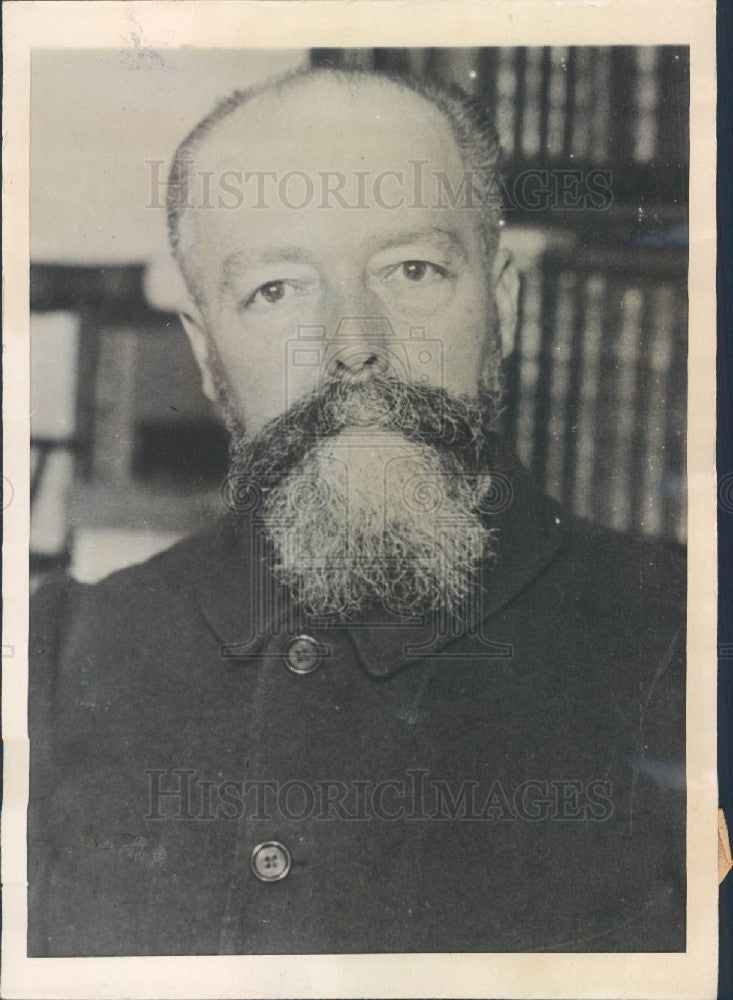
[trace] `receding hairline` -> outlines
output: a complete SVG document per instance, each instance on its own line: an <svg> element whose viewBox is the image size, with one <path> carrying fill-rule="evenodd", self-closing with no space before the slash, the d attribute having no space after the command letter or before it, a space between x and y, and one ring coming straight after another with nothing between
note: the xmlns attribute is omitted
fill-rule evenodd
<svg viewBox="0 0 733 1000"><path fill-rule="evenodd" d="M260 103L286 95L291 91L297 93L305 89L321 87L348 90L352 85L386 91L393 89L414 100L416 104L424 104L426 108L439 110L447 125L450 126L449 115L430 98L427 87L415 86L419 82L411 78L374 70L319 67L303 67L284 74L268 78L253 86L235 91L216 105L209 114L204 117L190 134L193 139L190 148L198 148L215 131L217 126L228 120L239 111L243 111Z"/></svg>
<svg viewBox="0 0 733 1000"><path fill-rule="evenodd" d="M461 151L451 130L450 120L444 112L422 94L404 85L399 79L378 74L362 73L359 77L336 76L334 71L319 69L311 73L289 74L253 91L232 109L217 117L189 148L191 169L195 171L201 164L201 159L208 156L228 127L234 129L241 125L245 138L247 126L255 124L254 142L266 141L265 129L268 123L257 120L258 113L282 112L285 117L295 114L291 109L290 101L302 101L313 94L314 107L328 106L329 92L348 94L362 87L365 98L386 99L393 87L405 97L407 103L434 119L426 125L432 135L442 138L460 163L463 159Z"/></svg>
<svg viewBox="0 0 733 1000"><path fill-rule="evenodd" d="M169 180L168 215L168 232L174 254L188 283L193 280L185 259L188 253L181 244L180 236L181 224L187 213L186 196L177 200L170 195L177 183L179 192L186 184L186 169L194 165L204 145L213 138L219 125L223 125L238 112L264 101L307 87L337 87L348 90L350 86L368 87L380 91L396 90L430 110L436 110L446 127L446 137L464 166L470 160L491 159L490 166L495 168L499 157L498 136L484 111L455 84L445 84L368 69L358 68L303 67L280 76L270 78L249 88L236 91L216 105L181 142L173 158ZM500 212L495 211L491 225L484 219L484 241L489 252L497 248ZM175 170L179 171L177 181L173 181ZM479 162L479 168L487 165Z"/></svg>

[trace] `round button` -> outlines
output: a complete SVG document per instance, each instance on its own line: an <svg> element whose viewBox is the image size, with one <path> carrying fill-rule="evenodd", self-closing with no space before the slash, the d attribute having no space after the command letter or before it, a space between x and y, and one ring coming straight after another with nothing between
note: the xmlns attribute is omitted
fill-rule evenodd
<svg viewBox="0 0 733 1000"><path fill-rule="evenodd" d="M307 674L317 669L321 663L323 652L321 645L312 637L305 635L301 635L292 639L287 647L285 655L286 664L290 670L298 674Z"/></svg>
<svg viewBox="0 0 733 1000"><path fill-rule="evenodd" d="M266 882L282 880L288 873L291 866L291 857L289 852L283 844L275 841L260 843L253 849L251 857L251 867L254 874L259 880Z"/></svg>

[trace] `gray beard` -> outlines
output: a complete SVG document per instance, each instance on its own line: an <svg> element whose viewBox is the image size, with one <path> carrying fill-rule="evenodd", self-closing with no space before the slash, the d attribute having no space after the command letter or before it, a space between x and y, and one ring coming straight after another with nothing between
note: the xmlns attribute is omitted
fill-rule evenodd
<svg viewBox="0 0 733 1000"><path fill-rule="evenodd" d="M251 440L241 436L234 441L229 482L245 493L257 492L260 517L272 547L272 573L308 615L346 620L380 608L399 617L411 618L440 610L465 621L476 598L481 560L495 551L495 532L482 519L482 499L491 487L491 476L480 464L485 445L483 411L479 404L449 397L441 390L410 386L391 378L376 377L365 383L334 383L297 405Z"/></svg>

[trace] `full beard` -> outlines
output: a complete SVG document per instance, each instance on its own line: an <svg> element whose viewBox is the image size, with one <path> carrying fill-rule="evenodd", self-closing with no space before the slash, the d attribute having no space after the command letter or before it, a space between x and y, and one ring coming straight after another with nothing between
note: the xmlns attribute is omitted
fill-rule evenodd
<svg viewBox="0 0 733 1000"><path fill-rule="evenodd" d="M258 496L258 513L272 546L272 573L308 615L346 621L376 607L408 619L441 610L463 621L476 598L481 560L495 551L495 531L484 522L482 503L492 481L486 469L486 409L478 403L456 398L437 388L409 385L389 376L377 376L362 382L335 380L294 406L251 439L242 434L234 437L229 482L241 493Z"/></svg>

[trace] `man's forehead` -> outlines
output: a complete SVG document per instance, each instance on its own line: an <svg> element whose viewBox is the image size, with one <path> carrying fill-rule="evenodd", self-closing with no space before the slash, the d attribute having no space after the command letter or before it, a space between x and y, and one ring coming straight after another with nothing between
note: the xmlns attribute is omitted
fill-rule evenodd
<svg viewBox="0 0 733 1000"><path fill-rule="evenodd" d="M218 122L200 146L196 156L196 169L203 171L287 171L321 172L343 170L377 172L388 170L401 171L417 160L425 162L427 169L454 175L462 168L461 157L443 111L426 98L387 79L372 77L339 78L335 76L314 76L291 81L283 88L264 91Z"/></svg>
<svg viewBox="0 0 733 1000"><path fill-rule="evenodd" d="M265 91L216 124L201 146L194 165L187 214L188 244L198 246L211 280L220 283L222 262L250 257L262 260L276 248L277 260L338 258L346 266L357 255L379 252L390 239L405 245L413 233L429 234L432 244L454 242L445 255L468 254L480 244L478 208L456 205L450 194L461 191L467 180L461 154L445 114L428 99L385 78L301 77L288 83L286 89Z"/></svg>

